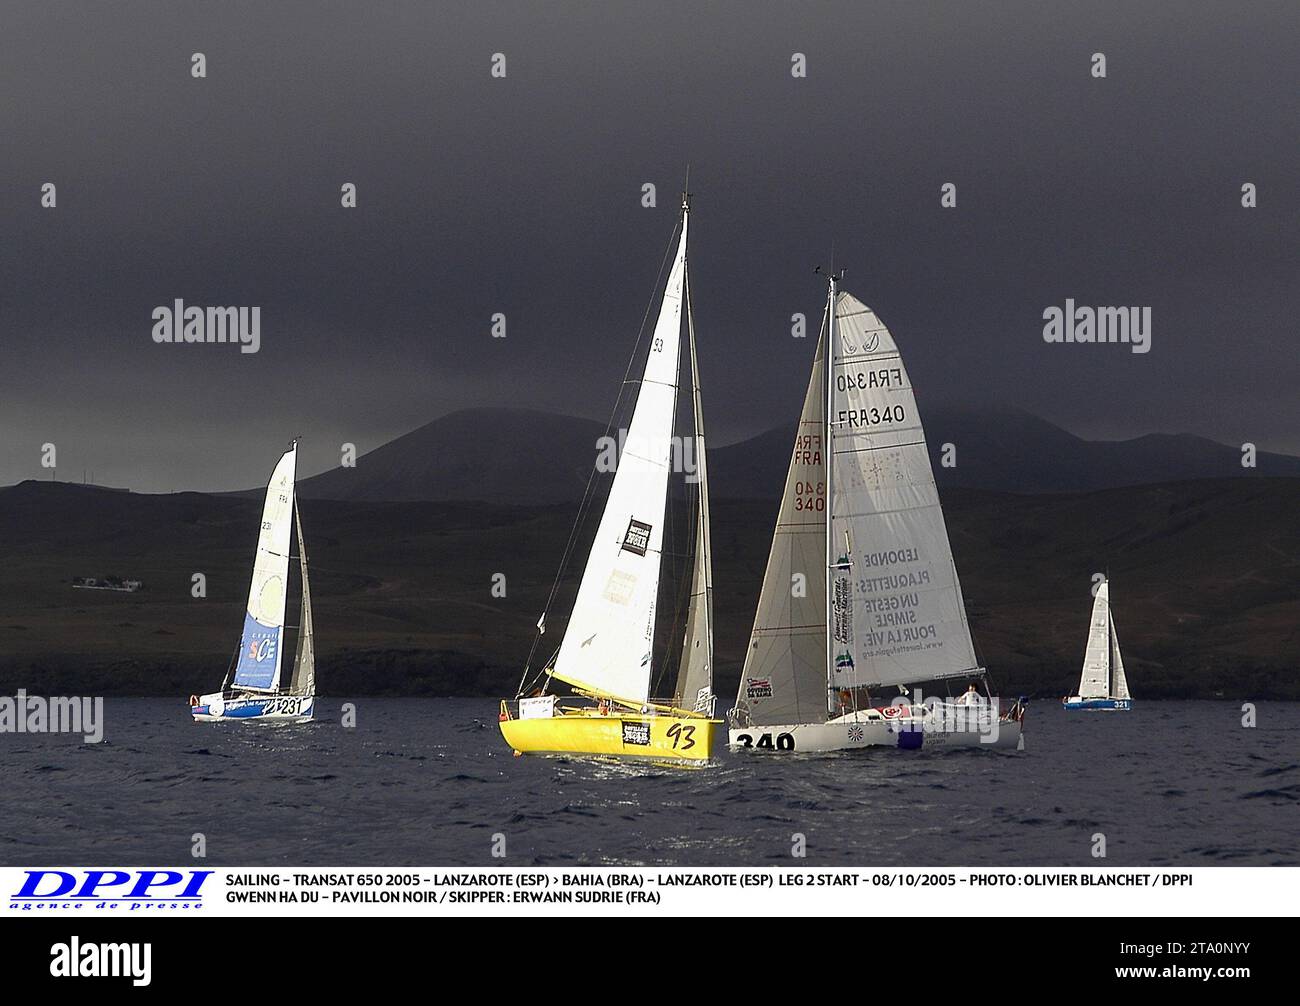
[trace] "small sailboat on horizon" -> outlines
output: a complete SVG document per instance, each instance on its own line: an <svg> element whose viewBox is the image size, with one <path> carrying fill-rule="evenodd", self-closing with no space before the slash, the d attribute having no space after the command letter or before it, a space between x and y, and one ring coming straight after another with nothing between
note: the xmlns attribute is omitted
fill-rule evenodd
<svg viewBox="0 0 1300 1006"><path fill-rule="evenodd" d="M729 714L729 745L736 750L767 752L824 752L870 747L1021 746L1024 709L1019 699L1006 711L988 692L986 670L978 664L940 502L910 379L893 336L870 308L838 287L839 276L832 273L824 316L735 705ZM971 681L958 700L920 695L919 683Z"/></svg>
<svg viewBox="0 0 1300 1006"><path fill-rule="evenodd" d="M503 737L517 754L576 754L699 763L710 758L718 720L714 720L712 599L707 464L687 261L689 198L683 193L680 234L616 469L561 644L532 681L531 655L514 702L501 701L499 724ZM694 437L694 472L686 472L696 488L691 585L673 694L663 701L650 698L656 679L656 632L664 632L657 610L674 453L673 429L677 408L683 319L688 333ZM573 694L559 695L552 691L555 681L569 685ZM546 610L538 621L537 643L545 632ZM679 625L666 629L675 642Z"/></svg>
<svg viewBox="0 0 1300 1006"><path fill-rule="evenodd" d="M314 638L307 558L295 490L297 442L296 438L276 465L267 487L241 640L219 692L189 698L195 721L218 722L227 720L302 723L313 719L315 688ZM281 687L291 543L296 528L301 581L300 621L289 687Z"/></svg>
<svg viewBox="0 0 1300 1006"><path fill-rule="evenodd" d="M1062 699L1064 708L1074 710L1130 711L1134 702L1131 697L1109 602L1109 581L1107 577L1098 584L1094 599L1078 694Z"/></svg>

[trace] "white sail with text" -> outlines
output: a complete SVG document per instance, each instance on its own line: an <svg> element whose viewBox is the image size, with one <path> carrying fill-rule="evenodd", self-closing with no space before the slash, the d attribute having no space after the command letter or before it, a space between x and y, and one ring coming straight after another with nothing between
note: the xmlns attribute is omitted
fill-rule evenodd
<svg viewBox="0 0 1300 1006"><path fill-rule="evenodd" d="M826 646L827 616L824 559L827 523L825 489L824 414L824 358L825 318L801 413L735 706L746 711L752 723L806 722L824 719L826 710Z"/></svg>
<svg viewBox="0 0 1300 1006"><path fill-rule="evenodd" d="M911 381L893 336L870 308L845 292L836 297L829 415L832 473L830 548L832 649L830 679L833 687L886 686L980 674L944 518Z"/></svg>
<svg viewBox="0 0 1300 1006"><path fill-rule="evenodd" d="M278 690L281 673L292 520L294 507L296 444L281 457L267 486L238 659L233 680L235 687L251 690L272 691Z"/></svg>

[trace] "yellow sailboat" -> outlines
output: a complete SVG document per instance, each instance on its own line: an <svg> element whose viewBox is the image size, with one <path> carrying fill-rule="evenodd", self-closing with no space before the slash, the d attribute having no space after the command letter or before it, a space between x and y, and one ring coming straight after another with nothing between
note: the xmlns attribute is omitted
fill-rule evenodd
<svg viewBox="0 0 1300 1006"><path fill-rule="evenodd" d="M581 754L689 762L708 760L720 721L713 718L712 662L713 626L707 477L703 424L687 266L688 198L683 194L680 235L614 477L562 641L552 657L533 675L531 654L516 700L501 702L500 727L505 741L519 754ZM689 484L697 486L693 568L681 655L671 698L652 700L658 598L671 473L684 471ZM693 456L672 436L677 407L683 320L688 334L694 427ZM534 655L545 631L546 613L542 612ZM564 696L552 691L558 681L572 688Z"/></svg>

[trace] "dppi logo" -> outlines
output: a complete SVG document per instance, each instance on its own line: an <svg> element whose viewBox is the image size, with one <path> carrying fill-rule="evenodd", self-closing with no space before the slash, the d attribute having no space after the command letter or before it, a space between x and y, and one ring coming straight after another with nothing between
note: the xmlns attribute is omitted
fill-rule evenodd
<svg viewBox="0 0 1300 1006"><path fill-rule="evenodd" d="M214 871L208 870L86 870L75 873L58 870L26 870L27 877L20 890L10 898L10 910L70 909L91 905L98 909L116 909L121 902L128 905L127 911L200 908L202 904L201 888Z"/></svg>

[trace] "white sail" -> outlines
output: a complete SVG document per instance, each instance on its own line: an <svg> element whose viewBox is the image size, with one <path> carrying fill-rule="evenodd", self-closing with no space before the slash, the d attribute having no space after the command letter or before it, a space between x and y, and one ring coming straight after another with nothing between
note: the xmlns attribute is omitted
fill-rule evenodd
<svg viewBox="0 0 1300 1006"><path fill-rule="evenodd" d="M294 498L296 451L296 443L278 462L268 484L254 564L238 661L233 680L235 687L271 691L278 690L281 670L291 531Z"/></svg>
<svg viewBox="0 0 1300 1006"><path fill-rule="evenodd" d="M841 293L836 300L829 413L832 468L831 545L833 631L830 680L835 688L863 685L892 685L979 674L962 595L912 385L894 339L872 310L850 295Z"/></svg>
<svg viewBox="0 0 1300 1006"><path fill-rule="evenodd" d="M296 695L315 695L314 635L310 589L305 545L298 508L295 506L295 521L299 551L301 578L301 599L298 638L291 680L290 691Z"/></svg>
<svg viewBox="0 0 1300 1006"><path fill-rule="evenodd" d="M1123 699L1131 698L1124 669L1117 633L1114 626L1113 616L1109 616L1108 620L1110 625L1112 691L1111 697Z"/></svg>
<svg viewBox="0 0 1300 1006"><path fill-rule="evenodd" d="M692 384L692 405L694 420L695 475L699 492L696 518L695 557L685 636L677 684L674 690L674 702L678 707L712 715L714 703L712 690L713 616L710 525L707 463L702 405L688 277L685 286L685 295Z"/></svg>
<svg viewBox="0 0 1300 1006"><path fill-rule="evenodd" d="M1090 626L1078 694L1081 699L1102 698L1110 696L1110 618L1108 598L1108 581L1102 581L1098 586L1092 609Z"/></svg>
<svg viewBox="0 0 1300 1006"><path fill-rule="evenodd" d="M824 359L826 323L824 319L793 448L736 702L755 724L824 722L827 702L826 651L827 614L825 577L826 519L824 446L825 394Z"/></svg>
<svg viewBox="0 0 1300 1006"><path fill-rule="evenodd" d="M683 213L680 238L649 349L646 366L618 466L553 671L556 678L593 693L644 702L649 692L668 476L671 465L672 435L677 393L688 213Z"/></svg>

